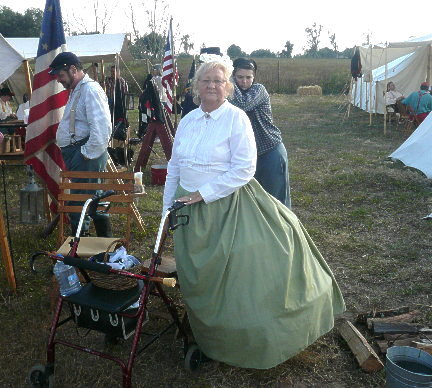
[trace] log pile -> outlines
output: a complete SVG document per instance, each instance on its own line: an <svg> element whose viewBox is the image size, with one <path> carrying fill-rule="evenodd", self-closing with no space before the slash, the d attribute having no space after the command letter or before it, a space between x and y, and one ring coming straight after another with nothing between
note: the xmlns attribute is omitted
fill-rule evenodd
<svg viewBox="0 0 432 388"><path fill-rule="evenodd" d="M417 323L421 312L417 310L410 311L409 307L402 307L397 309L378 311L374 311L358 314L355 323L360 329L364 328L366 331L366 337L371 338L369 343L359 330L352 322L345 320L339 325L339 332L346 342L358 362L360 367L367 372L374 372L383 368L384 366L380 356L384 357L389 347L394 346L409 346L421 349L432 355L432 328L425 327Z"/></svg>

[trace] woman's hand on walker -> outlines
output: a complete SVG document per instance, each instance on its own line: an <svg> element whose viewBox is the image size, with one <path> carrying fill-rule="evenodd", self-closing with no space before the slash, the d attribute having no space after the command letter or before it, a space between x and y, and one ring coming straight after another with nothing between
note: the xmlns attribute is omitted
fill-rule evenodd
<svg viewBox="0 0 432 388"><path fill-rule="evenodd" d="M202 201L203 199L199 191L195 191L197 192L192 193L188 196L184 196L177 199L177 201L182 202L183 202L187 205L189 205Z"/></svg>

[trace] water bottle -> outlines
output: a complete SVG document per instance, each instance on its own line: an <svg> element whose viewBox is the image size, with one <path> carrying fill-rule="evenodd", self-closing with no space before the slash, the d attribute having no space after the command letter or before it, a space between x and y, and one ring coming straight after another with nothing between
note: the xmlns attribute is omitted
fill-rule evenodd
<svg viewBox="0 0 432 388"><path fill-rule="evenodd" d="M60 294L65 297L73 294L79 291L81 287L81 284L75 269L73 266L66 265L63 261L57 261L54 267L54 275L56 276L59 286L60 290Z"/></svg>

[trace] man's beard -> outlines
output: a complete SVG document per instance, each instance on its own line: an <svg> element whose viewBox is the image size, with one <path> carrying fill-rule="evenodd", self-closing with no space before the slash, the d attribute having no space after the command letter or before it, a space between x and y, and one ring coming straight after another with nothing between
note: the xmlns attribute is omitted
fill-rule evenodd
<svg viewBox="0 0 432 388"><path fill-rule="evenodd" d="M65 89L71 89L71 86L73 82L72 78L68 72L68 80L62 81L60 82L63 86Z"/></svg>

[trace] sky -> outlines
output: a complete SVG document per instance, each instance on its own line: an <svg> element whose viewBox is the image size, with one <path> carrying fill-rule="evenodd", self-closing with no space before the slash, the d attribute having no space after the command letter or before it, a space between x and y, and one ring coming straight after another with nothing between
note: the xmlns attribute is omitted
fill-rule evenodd
<svg viewBox="0 0 432 388"><path fill-rule="evenodd" d="M322 25L321 40L319 48L330 47L329 34L336 34L336 42L340 51L364 43L369 33L372 44L407 40L411 37L430 34L430 23L419 23L417 17L405 17L402 13L399 20L389 8L388 1L366 0L357 3L344 0L299 0L294 2L287 0L263 0L259 1L225 0L156 0L157 5L164 3L169 7L166 14L172 15L177 41L181 35L189 34L194 45L194 50L190 53L198 53L201 46L219 46L224 53L231 44L235 44L247 53L257 49L269 49L274 52L282 52L286 41L290 41L294 46L293 54L302 53L307 43L306 29L314 24ZM106 10L111 16L105 33L133 32L130 14L131 5L136 19L136 27L141 34L145 34L148 17L146 11L153 8L155 0L60 0L64 19L72 24L72 30L79 30L80 20L89 32L95 28L94 4L98 4L98 12L101 17ZM1 0L1 4L21 13L31 7L43 9L46 0ZM392 29L385 21L392 15ZM162 7L159 7L158 15L162 18ZM166 29L163 25L161 32Z"/></svg>

